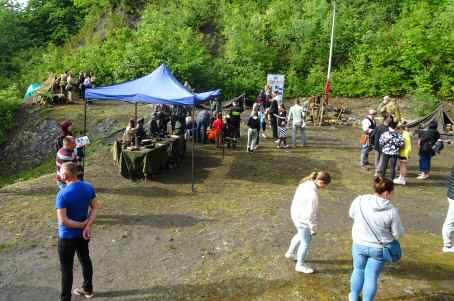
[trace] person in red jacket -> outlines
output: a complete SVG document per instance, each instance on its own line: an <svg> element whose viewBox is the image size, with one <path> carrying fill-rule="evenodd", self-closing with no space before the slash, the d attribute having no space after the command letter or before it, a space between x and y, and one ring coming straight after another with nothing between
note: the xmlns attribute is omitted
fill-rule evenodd
<svg viewBox="0 0 454 301"><path fill-rule="evenodd" d="M222 143L222 133L224 126L224 122L222 118L222 114L220 113L218 113L216 118L214 122L213 121L213 126L212 126L215 131L215 136L216 146L219 147Z"/></svg>

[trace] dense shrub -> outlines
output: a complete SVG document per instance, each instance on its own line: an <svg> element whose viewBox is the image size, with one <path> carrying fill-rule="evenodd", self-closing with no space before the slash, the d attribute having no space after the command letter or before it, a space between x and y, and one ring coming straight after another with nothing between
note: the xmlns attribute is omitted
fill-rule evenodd
<svg viewBox="0 0 454 301"><path fill-rule="evenodd" d="M19 108L21 104L21 100L17 95L17 90L15 86L10 86L12 87L6 89L0 90L0 144L4 143L7 137L7 133L15 124L15 113Z"/></svg>
<svg viewBox="0 0 454 301"><path fill-rule="evenodd" d="M36 16L46 16L49 7L54 7L56 11L48 17L64 21L62 26L55 26L43 33L51 43L45 48L28 48L15 54L16 59L9 59L10 72L16 72L20 87L47 77L47 72L61 72L65 69L96 72L99 83L107 84L129 80L148 73L162 63L168 64L180 80L189 80L197 90L221 88L228 97L245 92L252 97L264 86L267 73L281 73L286 75L286 96L321 95L326 77L331 25L331 1L309 0L265 0L257 1L235 0L182 0L178 1L80 0L74 1L77 13L74 18L65 18L74 8L69 1L33 1L39 12ZM332 90L335 96L353 96L406 95L417 91L443 98L453 98L454 91L454 2L446 0L426 1L401 0L357 1L338 0L338 4L334 53ZM65 39L67 30L72 23L76 33ZM2 18L9 20L9 29L14 23L6 12ZM29 26L25 17L21 28ZM62 38L66 41L65 46L58 46Z"/></svg>

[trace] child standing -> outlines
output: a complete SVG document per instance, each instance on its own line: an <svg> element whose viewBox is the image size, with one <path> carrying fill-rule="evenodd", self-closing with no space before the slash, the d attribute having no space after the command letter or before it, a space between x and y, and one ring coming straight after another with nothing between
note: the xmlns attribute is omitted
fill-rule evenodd
<svg viewBox="0 0 454 301"><path fill-rule="evenodd" d="M400 153L399 159L400 163L400 176L397 178L393 180L394 184L406 185L407 165L408 160L410 157L412 150L412 138L410 133L407 128L407 124L404 120L398 127L398 132L400 132L404 141L404 146L401 148Z"/></svg>
<svg viewBox="0 0 454 301"><path fill-rule="evenodd" d="M310 243L313 237L317 232L319 209L319 189L323 189L332 181L329 173L322 171L310 173L310 175L302 180L295 193L291 207L291 218L297 230L297 232L292 239L288 250L285 255L286 258L291 258L297 260L295 271L305 273L312 273L314 272L313 268L303 263L308 252Z"/></svg>
<svg viewBox="0 0 454 301"><path fill-rule="evenodd" d="M218 113L213 123L213 128L215 132L215 138L216 146L219 147L223 143L222 140L224 124L224 122L222 118L222 114L220 113Z"/></svg>
<svg viewBox="0 0 454 301"><path fill-rule="evenodd" d="M262 138L267 138L266 133L265 135L266 127L266 119L267 113L264 107L262 106L258 113L258 115L260 122L260 129L262 133L261 134Z"/></svg>
<svg viewBox="0 0 454 301"><path fill-rule="evenodd" d="M288 148L288 146L286 142L287 134L288 134L287 127L287 113L283 104L278 106L278 114L274 116L277 118L278 136L279 139L277 148Z"/></svg>
<svg viewBox="0 0 454 301"><path fill-rule="evenodd" d="M253 152L256 148L257 139L259 126L259 117L258 119L257 111L252 111L251 115L248 120L247 124L249 128L248 130L247 151L248 152Z"/></svg>

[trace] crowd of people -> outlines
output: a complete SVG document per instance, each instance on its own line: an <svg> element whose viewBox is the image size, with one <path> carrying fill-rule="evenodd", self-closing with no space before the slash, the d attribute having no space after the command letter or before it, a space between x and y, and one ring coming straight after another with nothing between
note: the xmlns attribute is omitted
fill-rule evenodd
<svg viewBox="0 0 454 301"><path fill-rule="evenodd" d="M78 76L71 71L66 71L59 75L54 75L51 81L50 86L50 92L55 95L59 95L61 99L62 98L66 99L70 103L74 103L74 94L77 93L83 98L84 93L85 89L95 87L96 82L96 78L94 74L86 72L80 72Z"/></svg>
<svg viewBox="0 0 454 301"><path fill-rule="evenodd" d="M358 196L352 202L349 211L349 216L353 219L352 236L353 243L352 247L353 269L351 280L350 292L348 296L348 301L374 301L377 292L379 277L385 264L399 261L402 255L402 251L399 240L405 232L401 221L399 210L392 204L395 183L391 179L380 176L376 176L372 184L373 193ZM330 174L324 171L318 171L311 174L307 177L302 179L294 195L290 210L290 215L297 232L291 240L285 257L296 261L295 271L308 274L314 273L314 269L305 262L312 240L317 233L319 224L320 190L326 188L332 180ZM454 247L452 243L452 235L454 231L454 166L448 179L448 197L449 209L442 230L443 243L442 252L447 253L454 253Z"/></svg>
<svg viewBox="0 0 454 301"><path fill-rule="evenodd" d="M390 109L381 111L384 119L383 123L378 124L376 119L377 111L373 109L370 109L367 116L363 119L361 125L363 133L360 140L361 146L360 166L367 171L371 165L369 162L369 153L375 151L375 176L385 176L388 169L389 168L391 178L395 184L406 185L407 179L407 162L411 158L412 150L412 136L408 130L406 121L402 120L398 107L386 96L383 101L388 105L393 104ZM437 120L433 120L424 128L419 128L415 133L418 139L419 169L420 172L416 179L424 180L430 178L431 162L432 158L443 149L443 142L440 138L440 134L437 129L438 125ZM397 178L397 167L400 166L400 173Z"/></svg>
<svg viewBox="0 0 454 301"><path fill-rule="evenodd" d="M377 111L371 108L361 124L363 131L360 162L362 168L369 169L369 153L375 151L374 179L372 183L372 193L358 196L351 204L348 215L353 219L352 235L353 241L352 249L353 267L349 297L350 301L373 301L377 292L379 277L386 263L398 261L401 255L399 240L404 233L398 209L392 203L395 184L405 185L407 178L407 164L412 152L412 137L404 120L397 114L398 106L386 96L383 104L378 110L385 120L379 124L376 119ZM89 298L93 297L93 268L89 253L89 244L92 226L95 221L99 206L93 186L83 180L83 165L81 161L84 155L84 147L77 147L71 128L71 120L60 123L61 133L56 143L57 151L56 160L58 193L56 199L58 226L58 250L61 268L61 291L60 300L66 301L71 300L71 293ZM216 99L210 110L203 108L197 112L196 119L192 119L192 112L183 107L155 106L151 115L148 131L143 118L130 120L123 134L123 145L137 145L146 137L165 137L171 134L183 135L188 139L193 138L201 144L213 139L217 146L226 143L233 145L239 144L242 108L238 101L234 101L228 113L223 116L223 106ZM310 274L315 270L306 263L311 242L318 232L319 218L320 189L327 188L333 179L328 172L318 171L301 180L294 195L290 210L291 219L296 229L296 233L291 240L285 257L296 261L295 271ZM256 151L261 137L266 138L265 129L269 123L278 148L287 148L287 128L292 129L292 145L296 147L298 138L302 145L306 145L305 122L305 110L297 99L287 112L284 105L266 89L258 97L247 120L247 152ZM436 122L431 122L427 128L418 130L420 174L417 179L427 179L430 175L431 158L441 149L437 144L440 140ZM443 252L454 253L451 236L454 231L454 166L448 181L448 213L443 226ZM73 290L73 261L76 253L82 267L83 285ZM401 173L397 177L397 162ZM391 178L385 178L388 170Z"/></svg>
<svg viewBox="0 0 454 301"><path fill-rule="evenodd" d="M260 143L260 138L267 138L266 131L269 127L271 131L270 137L274 140L277 148L288 148L287 138L289 127L292 131L292 146L297 148L297 136L299 131L301 146L306 145L305 122L305 117L306 111L297 99L288 112L282 101L282 97L277 93L272 91L270 86L266 86L264 90L260 92L256 100L253 104L250 114L245 121L247 128L247 138L246 151L252 153L257 149ZM227 110L221 105L219 100L215 100L212 104L211 111L205 108L201 108L198 112L194 123L190 115L186 119L186 137L190 137L194 134L198 142L205 143L212 142L219 146L224 145L235 147L240 143L240 136L242 121L242 114L244 110L244 104L235 99Z"/></svg>

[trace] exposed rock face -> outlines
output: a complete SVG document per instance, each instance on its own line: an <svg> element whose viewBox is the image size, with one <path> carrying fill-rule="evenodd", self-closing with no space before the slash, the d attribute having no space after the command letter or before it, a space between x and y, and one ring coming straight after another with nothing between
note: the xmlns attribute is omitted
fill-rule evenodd
<svg viewBox="0 0 454 301"><path fill-rule="evenodd" d="M29 111L22 109L17 116L17 126L11 133L8 142L0 147L0 176L5 176L10 175L22 170L33 168L38 166L47 160L55 158L56 154L56 142L61 131L59 125L55 120L49 119L43 119L38 112ZM119 124L117 120L108 118L97 124L89 126L89 131L88 135L92 143L99 138L109 137L106 142L113 140L119 135L111 135L113 130L117 128Z"/></svg>
<svg viewBox="0 0 454 301"><path fill-rule="evenodd" d="M20 170L36 167L44 161L51 157L55 156L55 143L60 131L56 121L47 119L43 120L38 114L21 111L17 117L17 127L13 130L7 143L0 148L0 175L8 175Z"/></svg>

